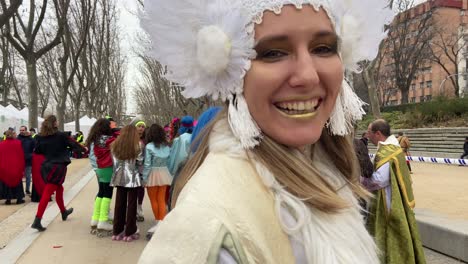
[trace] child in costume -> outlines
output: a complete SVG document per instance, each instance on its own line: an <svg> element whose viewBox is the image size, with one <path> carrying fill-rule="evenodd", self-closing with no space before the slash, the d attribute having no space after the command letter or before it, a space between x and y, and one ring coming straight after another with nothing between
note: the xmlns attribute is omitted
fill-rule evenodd
<svg viewBox="0 0 468 264"><path fill-rule="evenodd" d="M91 222L91 233L96 233L100 237L111 235L113 226L109 221L109 213L111 201L113 193L113 188L109 185L113 172L113 163L110 148L111 143L116 139L119 133L117 129L110 126L113 121L111 118L100 118L91 128L86 143L89 148L93 143L93 150L97 165L96 173L98 177L99 189L95 200ZM97 232L93 231L97 228Z"/></svg>
<svg viewBox="0 0 468 264"><path fill-rule="evenodd" d="M349 134L353 128L352 124L363 115L362 103L344 78L344 70L359 71L358 62L376 57L380 41L384 38L384 25L391 20L392 11L385 8L386 0L211 0L189 1L154 0L145 3L145 13L141 22L153 41L151 54L167 69L166 79L185 88L182 95L195 98L206 96L226 102L226 106L206 128L196 152L185 165L176 182L172 201L173 209L157 227L153 237L141 255L139 263L379 263L376 245L366 229L360 211L358 197L367 198L369 194L360 186L358 165Z"/></svg>
<svg viewBox="0 0 468 264"><path fill-rule="evenodd" d="M63 221L67 220L68 216L73 212L73 208L66 209L64 204L63 195L64 190L63 185L67 171L67 167L71 162L68 153L68 148L77 151L87 151L84 147L66 134L62 132L58 131L58 122L56 117L52 115L49 116L43 121L39 135L35 137L36 141L35 153L38 154L44 155L45 159L41 166L41 174L46 184L43 191L38 207L35 219L31 227L41 232L45 230L41 223L41 220L52 194L56 192L56 202L59 207Z"/></svg>
<svg viewBox="0 0 468 264"><path fill-rule="evenodd" d="M122 128L120 135L113 143L111 147L114 164L114 170L111 181L111 185L117 189L116 200L114 212L113 231L112 240L121 240L129 242L139 238L139 231L136 224L138 188L143 186L141 176L139 169L143 163L143 152L144 146L140 141L140 137L135 126L128 125Z"/></svg>
<svg viewBox="0 0 468 264"><path fill-rule="evenodd" d="M137 219L137 221L142 222L144 221L144 217L142 205L144 199L145 193L145 188L143 187L139 187L138 190ZM135 122L135 126L139 135L141 143L142 143L144 147L146 145L145 138L146 123L142 120L138 120ZM139 169L140 175L143 171L142 165ZM143 156L144 158L144 154L143 152Z"/></svg>
<svg viewBox="0 0 468 264"><path fill-rule="evenodd" d="M143 180L147 189L149 200L150 198L153 213L156 220L156 224L160 221L162 221L166 215L166 194L172 181L172 177L167 167L170 152L170 148L166 139L166 135L164 129L157 124L153 124L149 129L146 140L148 143L145 148L145 155L143 175ZM148 231L147 238L150 239L157 225L155 225Z"/></svg>

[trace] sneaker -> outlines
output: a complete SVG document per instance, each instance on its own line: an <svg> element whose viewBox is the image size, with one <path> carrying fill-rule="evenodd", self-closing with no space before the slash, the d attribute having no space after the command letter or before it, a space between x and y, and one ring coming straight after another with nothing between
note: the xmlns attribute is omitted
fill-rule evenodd
<svg viewBox="0 0 468 264"><path fill-rule="evenodd" d="M25 202L22 198L21 200L17 200L16 204L21 204L25 203Z"/></svg>
<svg viewBox="0 0 468 264"><path fill-rule="evenodd" d="M11 200L6 200L5 205L11 205Z"/></svg>
<svg viewBox="0 0 468 264"><path fill-rule="evenodd" d="M28 190L26 190L26 194L31 195L31 192Z"/></svg>
<svg viewBox="0 0 468 264"><path fill-rule="evenodd" d="M69 208L69 209L64 210L66 211L61 212L63 222L64 221L66 221L68 216L73 213L73 208Z"/></svg>

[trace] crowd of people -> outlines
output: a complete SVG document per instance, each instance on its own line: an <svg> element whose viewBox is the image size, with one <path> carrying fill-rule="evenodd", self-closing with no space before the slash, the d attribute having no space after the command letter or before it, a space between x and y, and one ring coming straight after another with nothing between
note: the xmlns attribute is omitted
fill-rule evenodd
<svg viewBox="0 0 468 264"><path fill-rule="evenodd" d="M363 116L362 102L345 79L345 71L359 71L362 60L372 60L384 35L382 31L392 13L383 0L340 1L236 0L226 2L154 0L146 3L142 24L157 47L151 54L166 68L168 81L184 86L184 95L191 97L207 96L226 102L224 107L210 108L200 116L197 123L190 115L173 119L168 125L154 124L147 126L144 120L136 120L121 127L110 117L101 118L93 125L83 147L57 131L57 120L48 117L40 131L34 152L43 156L41 175L46 183L32 228L44 231L41 218L51 193L55 192L63 221L73 212L73 208L66 209L63 203L63 182L69 161L65 148L86 148L97 179L98 191L89 212L91 233L117 241L131 242L141 237L137 221L144 221L142 208L145 192L149 199L156 224L147 233L149 241L139 260L146 263L426 263L413 210L415 203L409 166L405 164L410 144L403 136L396 138L385 120L374 120L361 139L352 140L353 125ZM376 160L370 161L367 147L368 141L377 146ZM13 194L17 177L8 182ZM116 192L114 212L110 213L114 191ZM12 141L8 143L19 150L20 145ZM7 141L14 136L9 131ZM19 170L9 172L19 176Z"/></svg>

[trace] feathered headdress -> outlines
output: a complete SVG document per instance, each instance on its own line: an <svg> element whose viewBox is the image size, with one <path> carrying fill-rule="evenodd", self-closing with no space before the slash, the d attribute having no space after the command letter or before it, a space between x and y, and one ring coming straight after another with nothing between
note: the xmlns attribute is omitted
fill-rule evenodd
<svg viewBox="0 0 468 264"><path fill-rule="evenodd" d="M383 26L391 20L393 13L386 6L386 0L176 0L152 0L145 2L145 9L142 19L142 26L148 33L152 42L152 54L161 64L166 66L168 70L165 77L172 82L185 87L183 95L190 98L210 96L215 100L219 98L229 102L228 117L229 123L234 134L240 141L244 148L251 148L257 145L261 138L261 131L252 117L243 94L243 79L256 55L254 49L254 25L262 22L263 13L268 10L280 14L284 5L293 5L300 9L304 5L311 5L317 10L322 7L327 13L339 38L339 52L346 70L359 71L358 61L372 60L377 54L380 41L385 37ZM330 119L330 131L336 135L345 135L351 131L353 122L361 118L364 113L362 107L363 103L357 96L347 82L343 80L343 85Z"/></svg>

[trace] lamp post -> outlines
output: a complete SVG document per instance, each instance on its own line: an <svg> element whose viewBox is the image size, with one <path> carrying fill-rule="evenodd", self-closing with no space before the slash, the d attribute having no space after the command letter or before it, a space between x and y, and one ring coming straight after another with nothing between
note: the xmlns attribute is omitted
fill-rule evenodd
<svg viewBox="0 0 468 264"><path fill-rule="evenodd" d="M457 73L446 76L441 82L439 86L439 95L441 95L441 91L442 87L447 79L454 77L458 75L468 75L468 72L464 72L466 73ZM445 94L445 86L444 88L444 96ZM460 94L460 91L459 92Z"/></svg>

